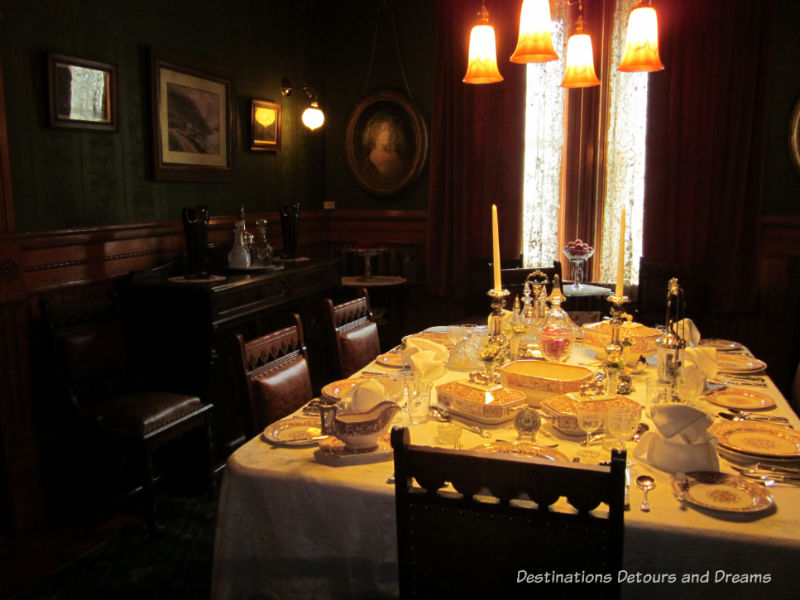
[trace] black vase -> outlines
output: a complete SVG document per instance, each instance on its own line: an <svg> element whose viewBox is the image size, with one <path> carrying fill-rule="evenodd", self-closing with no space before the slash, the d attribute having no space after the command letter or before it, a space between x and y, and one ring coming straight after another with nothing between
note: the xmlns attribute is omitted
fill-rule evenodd
<svg viewBox="0 0 800 600"><path fill-rule="evenodd" d="M281 204L279 210L283 242L283 252L282 256L286 258L296 258L299 232L299 221L300 203L293 204Z"/></svg>
<svg viewBox="0 0 800 600"><path fill-rule="evenodd" d="M206 279L210 277L208 266L208 234L209 214L208 207L201 206L196 208L184 207L182 213L182 218L186 245L187 261L186 279Z"/></svg>

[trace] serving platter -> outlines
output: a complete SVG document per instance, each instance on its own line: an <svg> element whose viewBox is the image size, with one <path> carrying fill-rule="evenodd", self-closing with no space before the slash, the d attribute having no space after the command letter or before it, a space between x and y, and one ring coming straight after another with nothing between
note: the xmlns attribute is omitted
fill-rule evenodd
<svg viewBox="0 0 800 600"><path fill-rule="evenodd" d="M754 421L737 421L735 422L716 422L709 427L709 432L717 438L720 447L754 457L777 458L800 458L800 432L795 430L770 423Z"/></svg>
<svg viewBox="0 0 800 600"><path fill-rule="evenodd" d="M773 398L765 394L753 390L734 387L728 387L716 391L705 396L708 401L719 406L727 408L747 410L762 410L774 408L776 405Z"/></svg>
<svg viewBox="0 0 800 600"><path fill-rule="evenodd" d="M276 445L289 446L311 446L317 444L321 435L321 422L319 417L290 417L271 424L265 428L262 434L267 441Z"/></svg>
<svg viewBox="0 0 800 600"><path fill-rule="evenodd" d="M717 356L717 364L719 372L736 373L753 373L763 371L767 367L766 363L753 357L743 355L731 354L721 354Z"/></svg>
<svg viewBox="0 0 800 600"><path fill-rule="evenodd" d="M717 472L698 471L687 473L685 481L675 476L672 480L672 489L674 493L689 503L699 507L719 511L737 513L750 513L763 511L771 507L774 503L774 498L764 485L748 480L741 476Z"/></svg>
<svg viewBox="0 0 800 600"><path fill-rule="evenodd" d="M314 453L315 461L331 466L347 466L387 461L394 457L388 433L378 439L378 447L371 450L359 450L346 447L344 442L335 437L331 436L319 441L319 447Z"/></svg>
<svg viewBox="0 0 800 600"><path fill-rule="evenodd" d="M564 454L553 448L543 447L530 442L517 442L497 440L471 448L474 451L493 454L500 454L544 459L561 462L569 462L569 460Z"/></svg>

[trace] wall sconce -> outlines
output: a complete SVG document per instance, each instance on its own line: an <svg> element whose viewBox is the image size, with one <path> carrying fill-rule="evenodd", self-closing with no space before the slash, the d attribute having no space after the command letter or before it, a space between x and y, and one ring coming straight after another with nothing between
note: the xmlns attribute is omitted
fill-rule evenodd
<svg viewBox="0 0 800 600"><path fill-rule="evenodd" d="M318 95L315 89L307 85L303 85L301 88L308 98L310 102L309 106L305 109L301 117L302 121L306 127L312 130L316 130L324 124L325 118L323 111L319 108ZM287 77L283 77L281 85L281 92L283 96L289 96L293 93L293 88Z"/></svg>

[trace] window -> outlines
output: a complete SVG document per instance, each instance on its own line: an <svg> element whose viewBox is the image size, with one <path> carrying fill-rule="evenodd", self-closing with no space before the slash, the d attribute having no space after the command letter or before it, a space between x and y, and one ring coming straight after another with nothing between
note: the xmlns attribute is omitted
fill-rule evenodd
<svg viewBox="0 0 800 600"><path fill-rule="evenodd" d="M626 283L638 282L638 269L642 248L645 143L648 73L622 73L617 71L624 45L628 15L636 0L618 0L604 13L601 2L593 15L587 12L591 5L585 2L587 27L592 35L601 87L569 90L560 87L563 74L566 41L571 27L567 21L569 9L565 2L553 3L554 46L561 49L560 60L549 63L528 65L523 230L523 256L525 266L546 266L555 258L565 261L561 249L568 240L578 237L592 244L596 250L591 278L610 283L616 279L619 225L622 208L626 206Z"/></svg>

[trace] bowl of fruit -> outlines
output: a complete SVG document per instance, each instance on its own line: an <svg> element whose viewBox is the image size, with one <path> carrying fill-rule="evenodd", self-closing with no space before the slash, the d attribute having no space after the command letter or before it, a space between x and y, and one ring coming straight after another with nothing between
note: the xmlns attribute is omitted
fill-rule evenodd
<svg viewBox="0 0 800 600"><path fill-rule="evenodd" d="M593 247L579 238L566 244L562 251L573 267L573 280L572 289L577 290L582 289L583 273L584 265L587 260L592 257L595 251Z"/></svg>

